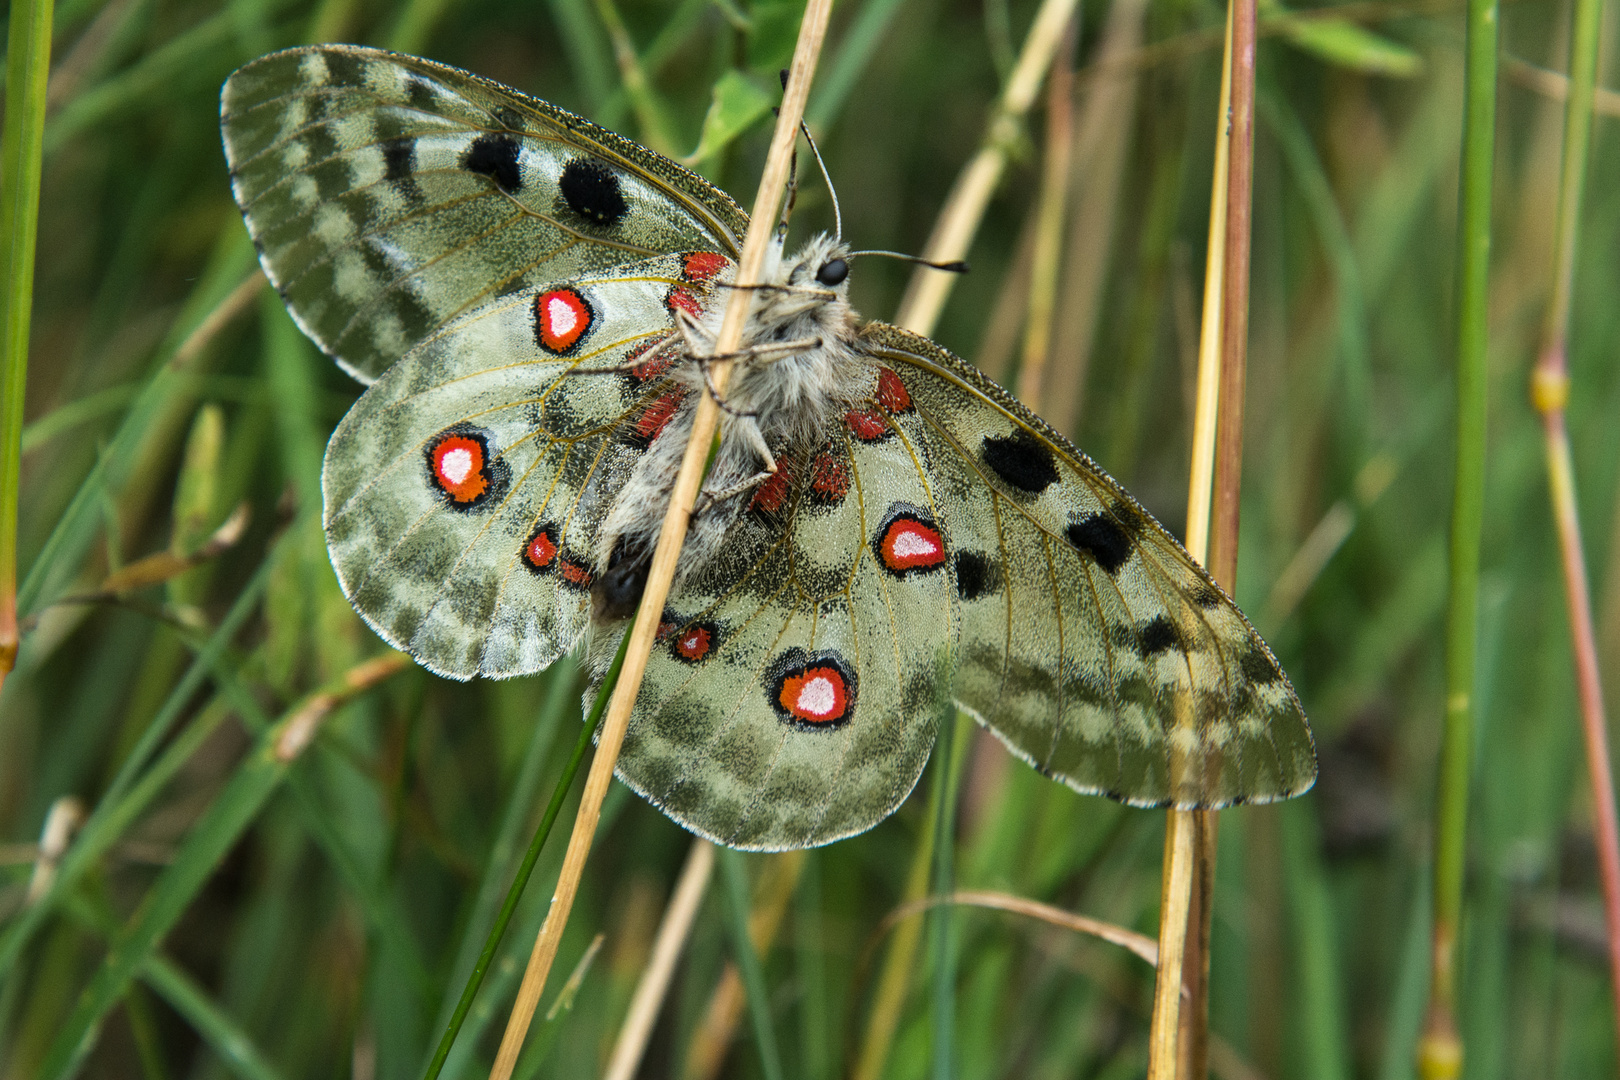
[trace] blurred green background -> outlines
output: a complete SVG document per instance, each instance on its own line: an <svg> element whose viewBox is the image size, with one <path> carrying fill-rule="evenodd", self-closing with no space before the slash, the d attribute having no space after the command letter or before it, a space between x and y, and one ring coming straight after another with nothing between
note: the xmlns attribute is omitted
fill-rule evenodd
<svg viewBox="0 0 1620 1080"><path fill-rule="evenodd" d="M411 667L338 709L296 761L276 759L273 724L381 647L337 590L319 526L319 465L326 437L359 390L298 333L272 293L247 282L255 261L230 193L217 130L217 88L231 69L268 50L309 41L356 41L413 51L506 82L679 156L693 150L717 101L699 169L745 201L751 197L802 4L784 0L482 2L61 0L56 19L20 515L24 651L0 701L0 1077L30 1079L88 1038L84 1076L416 1078L439 1036L506 881L578 731L576 672L569 663L533 679L457 686ZM1450 490L1454 232L1461 101L1461 5L1450 0L1358 0L1330 11L1262 4L1247 444L1238 597L1293 677L1320 742L1321 783L1296 804L1222 814L1211 988L1214 1073L1224 1077L1408 1077L1427 984L1429 826L1443 693L1440 642ZM1491 416L1476 766L1460 1015L1469 1078L1614 1075L1616 1046L1568 640L1539 425L1524 393L1549 284L1569 18L1566 3L1504 3L1492 291ZM1208 0L1085 2L1074 64L1076 141L1052 364L1042 411L1180 532L1224 11ZM920 251L958 169L973 153L1036 6L1031 0L848 0L838 7L810 110L854 245ZM962 907L916 951L884 1077L932 1075L938 984L951 988L953 1073L965 1078L1138 1076L1144 1071L1152 971L1124 951L1023 917ZM808 854L765 964L767 1010L786 1080L848 1076L866 1033L888 930L944 774L937 760L902 811L866 835ZM1155 934L1164 819L1051 785L978 733L957 743L955 884L1025 896ZM617 784L519 1075L582 1077L601 1071L690 838ZM1620 182L1620 97L1600 94L1573 301L1570 422L1610 700L1620 702ZM935 336L1006 383L1015 381L1034 204L1047 137L1042 104L1031 116ZM691 1044L732 944L722 876L705 900L640 1075L695 1076ZM445 1075L483 1076L557 871L559 835L538 870ZM908 274L904 265L863 259L851 290L868 317L892 317ZM72 820L92 816L49 892L34 870L48 816ZM724 1076L768 1075L746 1015L718 1062ZM812 177L801 190L795 235L832 223L826 193ZM142 585L142 557L204 554L185 574ZM784 870L772 856L739 857L756 890L769 894ZM215 553L204 542L242 504L252 515L240 539ZM597 933L605 935L565 1009L547 1010ZM1617 5L1608 5L1605 56L1616 58ZM625 92L631 58L647 89Z"/></svg>

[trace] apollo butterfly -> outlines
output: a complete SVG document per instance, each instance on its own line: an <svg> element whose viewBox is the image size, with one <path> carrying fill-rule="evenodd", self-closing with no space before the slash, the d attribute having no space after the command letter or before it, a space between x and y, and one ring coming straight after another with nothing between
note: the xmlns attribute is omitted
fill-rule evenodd
<svg viewBox="0 0 1620 1080"><path fill-rule="evenodd" d="M784 850L860 833L892 812L917 782L942 714L964 708L1038 769L1074 788L1137 804L1206 807L1290 797L1315 779L1314 745L1295 694L1271 652L1230 600L1162 527L1084 454L977 371L925 338L857 318L846 302L850 249L823 235L790 256L774 248L725 400L722 441L695 515L620 759L618 776L692 831L734 847ZM267 272L303 330L368 388L332 434L324 466L325 533L343 592L381 637L452 679L537 672L583 642L599 679L635 607L704 376L747 218L730 198L681 166L562 110L466 72L407 56L346 45L272 53L236 71L223 88L222 123L234 190Z"/></svg>

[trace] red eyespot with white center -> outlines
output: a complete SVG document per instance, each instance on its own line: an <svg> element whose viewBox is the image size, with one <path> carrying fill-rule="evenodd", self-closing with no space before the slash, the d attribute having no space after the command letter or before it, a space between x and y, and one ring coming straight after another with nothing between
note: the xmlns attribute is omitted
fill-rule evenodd
<svg viewBox="0 0 1620 1080"><path fill-rule="evenodd" d="M560 355L567 354L576 347L594 322L594 314L582 295L573 288L559 288L540 294L535 302L536 337L540 345L549 352Z"/></svg>
<svg viewBox="0 0 1620 1080"><path fill-rule="evenodd" d="M885 367L881 369L878 378L876 397L878 404L890 414L898 414L908 412L914 407L907 389L893 370Z"/></svg>
<svg viewBox="0 0 1620 1080"><path fill-rule="evenodd" d="M544 573L554 567L559 551L556 534L555 525L543 525L535 533L524 548L523 559L526 566L535 573Z"/></svg>
<svg viewBox="0 0 1620 1080"><path fill-rule="evenodd" d="M925 572L941 568L946 562L945 542L937 524L913 507L898 505L892 509L873 539L873 550L883 568L900 578L915 572Z"/></svg>
<svg viewBox="0 0 1620 1080"><path fill-rule="evenodd" d="M719 627L711 621L684 625L674 630L670 638L670 648L676 658L688 663L695 664L707 659L718 645L720 636Z"/></svg>
<svg viewBox="0 0 1620 1080"><path fill-rule="evenodd" d="M475 503L487 493L490 483L487 442L478 433L446 432L428 445L428 459L432 483L455 505L466 507Z"/></svg>
<svg viewBox="0 0 1620 1080"><path fill-rule="evenodd" d="M770 668L765 675L765 688L780 720L793 726L808 730L828 730L846 724L853 715L856 698L856 678L854 672L838 653L830 651L807 652L799 648L788 649Z"/></svg>
<svg viewBox="0 0 1620 1080"><path fill-rule="evenodd" d="M684 255L684 276L689 280L701 282L713 281L726 267L729 261L724 256L713 252L694 252Z"/></svg>

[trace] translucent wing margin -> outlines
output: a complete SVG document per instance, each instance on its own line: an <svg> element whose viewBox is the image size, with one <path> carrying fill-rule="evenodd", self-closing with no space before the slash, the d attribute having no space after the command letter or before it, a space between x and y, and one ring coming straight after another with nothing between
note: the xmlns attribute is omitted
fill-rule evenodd
<svg viewBox="0 0 1620 1080"><path fill-rule="evenodd" d="M1288 798L1309 788L1316 775L1314 744L1296 695L1266 644L1215 582L1123 488L1073 445L981 374L929 340L883 324L868 324L860 337L868 352L894 367L922 419L942 517L952 544L952 569L963 618L954 695L963 706L1034 767L1080 791L1103 794L1133 804L1204 808Z"/></svg>
<svg viewBox="0 0 1620 1080"><path fill-rule="evenodd" d="M355 377L366 383L458 315L492 298L663 253L709 249L735 258L747 217L728 196L688 170L579 117L469 73L413 57L354 46L316 46L283 51L255 60L231 75L222 92L222 131L235 194L266 271L303 330Z"/></svg>

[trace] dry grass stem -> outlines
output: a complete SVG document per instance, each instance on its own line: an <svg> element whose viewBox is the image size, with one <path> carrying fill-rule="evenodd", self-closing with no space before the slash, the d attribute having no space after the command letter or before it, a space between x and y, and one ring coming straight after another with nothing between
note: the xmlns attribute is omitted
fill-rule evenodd
<svg viewBox="0 0 1620 1080"><path fill-rule="evenodd" d="M1073 433L1082 401L1120 207L1134 121L1139 79L1136 70L1116 67L1106 77L1094 78L1083 87L1084 103L1077 118L1073 146L1073 188L1067 197L1073 206L1064 258L1065 286L1053 329L1052 358L1043 386L1042 414L1061 430ZM1104 59L1130 54L1141 44L1147 0L1119 0L1110 7L1097 52Z"/></svg>
<svg viewBox="0 0 1620 1080"><path fill-rule="evenodd" d="M632 1080L638 1068L665 996L678 958L686 942L712 873L716 846L703 838L694 838L690 851L658 929L650 957L635 990L609 1059L603 1080Z"/></svg>
<svg viewBox="0 0 1620 1080"><path fill-rule="evenodd" d="M989 121L983 145L956 180L922 255L933 262L964 260L989 201L1004 172L1011 149L1019 135L1020 122L1031 106L1079 0L1043 0L1013 70ZM919 266L912 277L895 321L901 327L923 335L931 334L955 280L955 274Z"/></svg>
<svg viewBox="0 0 1620 1080"><path fill-rule="evenodd" d="M1069 19L1048 78L1046 152L1035 213L1035 229L1022 356L1016 393L1026 406L1038 414L1041 409L1043 377L1051 349L1053 321L1061 264L1061 240L1071 179L1073 136L1073 58L1078 30L1078 18Z"/></svg>
<svg viewBox="0 0 1620 1080"><path fill-rule="evenodd" d="M1192 812L1171 810L1168 815L1166 836L1156 983L1150 1032L1148 1080L1175 1080L1179 1071L1178 1045L1185 948L1190 910L1196 843L1196 830Z"/></svg>
<svg viewBox="0 0 1620 1080"><path fill-rule="evenodd" d="M880 935L907 919L942 904L949 904L998 910L1029 917L1059 928L1085 934L1126 949L1151 966L1157 966L1159 944L1152 938L1117 925L1070 912L1055 906L1008 893L984 890L959 890L942 896L928 896L902 904L887 915L873 935Z"/></svg>
<svg viewBox="0 0 1620 1080"><path fill-rule="evenodd" d="M509 1080L566 924L655 636L718 422L718 408L712 395L700 395L689 440L650 567L621 676L608 707L550 909L533 949L491 1073L491 1080ZM735 278L738 284L758 283L785 189L798 130L830 14L831 0L811 0L805 11L790 72ZM754 293L744 289L732 289L715 347L721 356L737 351ZM731 363L721 360L710 366L716 392L723 392L730 373Z"/></svg>

